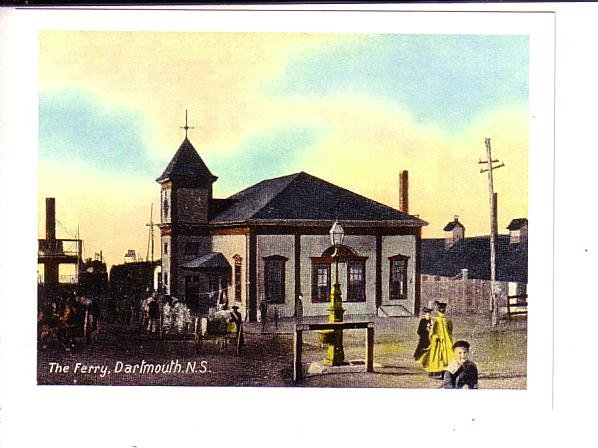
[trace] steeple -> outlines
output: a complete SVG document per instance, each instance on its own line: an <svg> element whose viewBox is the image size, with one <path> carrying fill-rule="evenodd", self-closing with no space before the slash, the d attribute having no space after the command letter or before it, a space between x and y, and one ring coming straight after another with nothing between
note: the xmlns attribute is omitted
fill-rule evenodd
<svg viewBox="0 0 598 448"><path fill-rule="evenodd" d="M155 180L160 184L170 181L182 186L193 187L210 185L218 179L212 174L189 140L187 134L188 129L193 129L193 127L189 127L187 121L187 112L186 117L185 126L181 128L185 130L185 138L169 164L161 175Z"/></svg>
<svg viewBox="0 0 598 448"><path fill-rule="evenodd" d="M212 174L189 140L185 138L169 164L161 175L155 180L159 183L163 183L168 181L189 186L198 186L211 184L217 180L217 177Z"/></svg>

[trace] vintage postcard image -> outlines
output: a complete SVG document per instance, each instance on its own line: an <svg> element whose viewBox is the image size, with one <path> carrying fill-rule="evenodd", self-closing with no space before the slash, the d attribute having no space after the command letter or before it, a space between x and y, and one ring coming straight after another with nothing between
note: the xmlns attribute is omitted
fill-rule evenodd
<svg viewBox="0 0 598 448"><path fill-rule="evenodd" d="M127 31L42 30L39 34L39 126L37 378L38 385L261 386L435 389L527 389L528 309L539 298L528 292L528 167L530 112L530 37L524 33L279 32Z"/></svg>

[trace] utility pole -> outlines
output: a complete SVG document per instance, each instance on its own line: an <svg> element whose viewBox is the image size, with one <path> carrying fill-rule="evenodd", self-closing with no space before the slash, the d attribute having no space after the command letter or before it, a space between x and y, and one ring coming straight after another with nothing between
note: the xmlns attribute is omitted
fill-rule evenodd
<svg viewBox="0 0 598 448"><path fill-rule="evenodd" d="M496 245L498 224L497 223L497 196L494 192L493 179L493 170L505 166L503 162L498 165L493 165L500 161L492 159L490 138L486 138L485 143L487 160L477 162L480 164L487 164L487 168L480 169L480 173L488 172L488 178L489 193L490 207L490 262L491 284L491 303L492 301L491 317L492 327L497 327L499 322L498 309L498 298L496 288Z"/></svg>
<svg viewBox="0 0 598 448"><path fill-rule="evenodd" d="M154 260L154 227L159 225L153 222L153 204L152 202L150 212L150 222L145 225L149 227L148 242L148 247L146 256L146 260L150 260L152 263ZM150 259L150 252L151 253L151 261ZM151 252L149 251L151 247Z"/></svg>

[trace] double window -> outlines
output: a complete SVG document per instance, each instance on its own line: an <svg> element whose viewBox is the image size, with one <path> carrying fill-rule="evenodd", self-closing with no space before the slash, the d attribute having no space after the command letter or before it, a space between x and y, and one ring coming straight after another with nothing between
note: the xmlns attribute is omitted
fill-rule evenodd
<svg viewBox="0 0 598 448"><path fill-rule="evenodd" d="M285 303L285 267L287 258L274 255L276 256L264 257L264 272L265 294L266 300L270 303Z"/></svg>
<svg viewBox="0 0 598 448"><path fill-rule="evenodd" d="M396 300L407 299L407 275L408 257L400 254L389 258L390 264L390 300Z"/></svg>
<svg viewBox="0 0 598 448"><path fill-rule="evenodd" d="M342 245L339 251L341 254L339 260L339 276L344 277L346 271L346 280L339 277L339 282L346 291L341 297L344 302L366 302L365 286L365 267L366 257L360 257L350 248ZM330 273L335 269L335 263L332 259L331 255L334 248L326 250L320 257L312 257L312 289L312 303L322 303L330 301L331 290L334 279L334 273Z"/></svg>

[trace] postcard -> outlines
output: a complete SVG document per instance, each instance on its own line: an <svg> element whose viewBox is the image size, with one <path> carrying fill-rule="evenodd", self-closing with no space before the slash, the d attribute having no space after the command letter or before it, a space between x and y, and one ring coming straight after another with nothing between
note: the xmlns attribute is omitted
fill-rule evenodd
<svg viewBox="0 0 598 448"><path fill-rule="evenodd" d="M251 399L262 417L294 396L301 416L317 405L323 422L332 411L324 402L363 400L458 400L463 408L494 397L496 406L509 400L547 405L551 397L532 395L551 387L546 374L551 362L550 348L528 344L530 334L550 336L551 309L541 305L551 290L539 281L553 251L541 238L540 222L552 217L552 198L540 192L552 187L554 59L554 14L546 11L456 12L364 9L358 10L176 10L54 10L27 30L35 89L30 92L38 130L26 138L38 170L29 174L34 236L30 238L37 257L36 274L28 276L27 339L35 361L26 383L31 395L73 403L77 394L93 397L112 394L138 412L155 410L157 422L170 417L172 405L196 412L205 425L233 423L240 432L250 431ZM160 446L169 439L134 436L121 446ZM152 403L129 401L148 389Z"/></svg>

